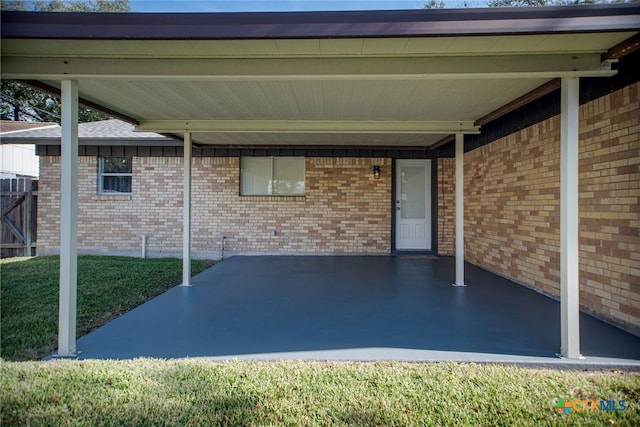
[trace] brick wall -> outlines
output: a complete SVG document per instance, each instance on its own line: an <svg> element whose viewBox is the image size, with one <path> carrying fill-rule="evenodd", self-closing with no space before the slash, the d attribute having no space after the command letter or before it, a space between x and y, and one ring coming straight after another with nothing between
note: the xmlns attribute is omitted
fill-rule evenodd
<svg viewBox="0 0 640 427"><path fill-rule="evenodd" d="M437 191L438 197L437 201L438 205L438 253L442 255L454 255L455 251L455 159L447 158L442 158L437 160L438 164L438 187Z"/></svg>
<svg viewBox="0 0 640 427"><path fill-rule="evenodd" d="M581 107L580 194L580 214L581 302L590 309L604 312L607 317L634 325L636 334L640 334L640 84L636 84Z"/></svg>
<svg viewBox="0 0 640 427"><path fill-rule="evenodd" d="M225 249L230 252L257 253L301 253L372 254L389 253L391 241L391 159L306 158L306 195L299 197L239 197L239 158L208 158L193 159L192 231L194 251L205 256L219 256L221 237L226 236ZM97 159L93 157L79 157L79 249L85 252L140 253L142 235L148 236L148 252L153 253L179 254L182 246L182 158L168 157L133 157L133 183L131 196L106 196L97 194ZM59 191L60 157L41 157L42 174L38 220L39 224L38 249L43 254L57 251L59 243ZM372 165L382 166L381 179L373 180Z"/></svg>
<svg viewBox="0 0 640 427"><path fill-rule="evenodd" d="M580 204L580 297L583 308L636 334L640 333L640 86L635 84L580 106L580 162L579 166ZM554 117L465 154L465 257L471 262L554 296L559 294L559 117ZM439 193L440 214L453 219L442 222L439 236L454 236L452 187ZM440 160L440 177L453 180L454 163L449 160ZM453 239L451 244L440 243L441 252L451 254L455 246Z"/></svg>

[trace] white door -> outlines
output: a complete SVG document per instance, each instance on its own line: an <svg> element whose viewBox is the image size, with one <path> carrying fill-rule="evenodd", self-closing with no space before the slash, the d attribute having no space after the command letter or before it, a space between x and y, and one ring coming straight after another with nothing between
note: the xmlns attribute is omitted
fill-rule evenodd
<svg viewBox="0 0 640 427"><path fill-rule="evenodd" d="M395 230L397 250L431 250L431 208L430 204L431 194L431 160L396 160L396 198L395 202L396 216L396 226Z"/></svg>

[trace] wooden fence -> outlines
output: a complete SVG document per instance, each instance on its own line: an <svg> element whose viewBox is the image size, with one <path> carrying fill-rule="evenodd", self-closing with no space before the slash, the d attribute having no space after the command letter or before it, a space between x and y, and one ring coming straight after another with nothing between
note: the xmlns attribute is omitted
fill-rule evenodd
<svg viewBox="0 0 640 427"><path fill-rule="evenodd" d="M0 245L1 257L26 256L35 255L37 231L37 198L38 180L30 178L0 179L1 234Z"/></svg>

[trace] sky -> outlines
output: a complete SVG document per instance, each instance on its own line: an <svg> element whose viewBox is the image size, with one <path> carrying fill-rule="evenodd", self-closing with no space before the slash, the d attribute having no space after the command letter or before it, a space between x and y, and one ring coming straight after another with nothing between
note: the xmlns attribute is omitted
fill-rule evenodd
<svg viewBox="0 0 640 427"><path fill-rule="evenodd" d="M334 11L357 10L385 10L408 9L422 9L429 0L128 0L132 12L155 13L162 12L166 13L187 12L270 12L293 11ZM446 8L479 7L486 7L487 0L442 0ZM21 0L27 4L28 10L36 1L34 0ZM5 0L8 4L16 0ZM76 0L62 0L71 2ZM441 0L435 0L440 4Z"/></svg>
<svg viewBox="0 0 640 427"><path fill-rule="evenodd" d="M182 0L129 0L132 11L139 12L227 12L268 11L320 11L343 10L373 10L416 9L422 8L426 0L288 0ZM464 6L464 0L445 0L447 7L460 7ZM482 6L484 2L472 0L466 2L476 6Z"/></svg>

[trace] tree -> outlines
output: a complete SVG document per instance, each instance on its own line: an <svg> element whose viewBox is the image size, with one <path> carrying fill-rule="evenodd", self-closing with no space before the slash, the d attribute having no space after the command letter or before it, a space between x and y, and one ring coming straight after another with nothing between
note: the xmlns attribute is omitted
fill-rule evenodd
<svg viewBox="0 0 640 427"><path fill-rule="evenodd" d="M72 1L53 0L49 1L37 1L34 5L34 10L43 12L58 11L89 12L129 12L130 8L128 0L106 0Z"/></svg>
<svg viewBox="0 0 640 427"><path fill-rule="evenodd" d="M60 122L60 102L58 98L52 95L33 88L21 82L8 80L1 80L0 119L5 120L10 120ZM39 1L31 4L31 10L24 1L1 0L0 6L2 10L49 12L129 12L130 8L128 0L107 0L67 1L56 0L48 1ZM107 119L108 117L97 111L79 106L79 122L87 122Z"/></svg>
<svg viewBox="0 0 640 427"><path fill-rule="evenodd" d="M2 80L2 88L0 110L2 120L29 121L35 121L60 122L60 112L59 103L50 95L34 89L19 82L7 80Z"/></svg>
<svg viewBox="0 0 640 427"><path fill-rule="evenodd" d="M31 11L44 12L130 12L129 0L76 0L72 1L56 0L44 1L28 2L31 7ZM20 0L1 0L1 10L25 11L29 10L27 2Z"/></svg>
<svg viewBox="0 0 640 427"><path fill-rule="evenodd" d="M487 4L488 7L515 7L538 6L559 6L580 5L595 4L618 3L623 3L628 0L490 0Z"/></svg>
<svg viewBox="0 0 640 427"><path fill-rule="evenodd" d="M486 7L519 7L542 6L552 6L596 4L617 3L623 3L635 0L487 0ZM437 9L447 7L444 0L425 0L423 3L423 8L428 9ZM455 3L448 1L450 7L461 7L466 8L471 7L472 3L476 7L483 7L479 1L472 1L462 0L459 2Z"/></svg>
<svg viewBox="0 0 640 427"><path fill-rule="evenodd" d="M26 11L28 9L27 8L26 4L22 1L1 0L0 3L0 9L3 10Z"/></svg>
<svg viewBox="0 0 640 427"><path fill-rule="evenodd" d="M425 9L441 9L445 8L445 4L444 0L428 0L424 2L423 7Z"/></svg>

